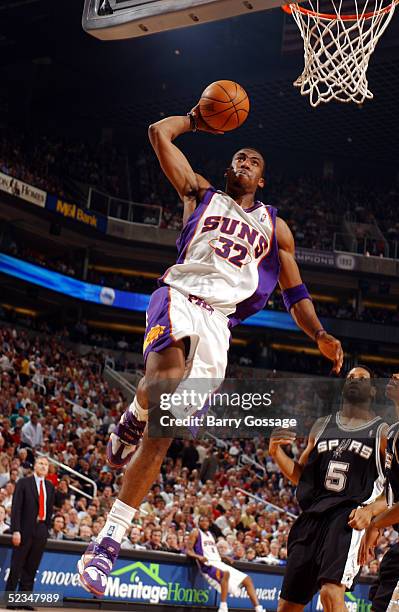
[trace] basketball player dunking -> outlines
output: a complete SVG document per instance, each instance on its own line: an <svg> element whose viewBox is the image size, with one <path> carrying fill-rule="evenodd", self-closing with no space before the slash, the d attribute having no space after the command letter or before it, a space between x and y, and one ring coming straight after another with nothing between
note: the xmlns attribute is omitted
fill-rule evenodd
<svg viewBox="0 0 399 612"><path fill-rule="evenodd" d="M394 526L395 530L399 532L399 420L389 428L387 435L387 443L385 467L386 477L386 495L388 508L380 514L373 518L363 537L359 558L361 564L367 563L374 555L374 550L381 530L389 526ZM380 565L378 580L370 589L369 598L372 602L372 612L397 612L399 608L399 543L395 543L385 554ZM396 418L399 419L399 373L395 373L387 384L386 395L394 404L396 412Z"/></svg>
<svg viewBox="0 0 399 612"><path fill-rule="evenodd" d="M361 366L354 368L348 373L343 390L342 408L339 412L317 420L310 433L307 446L298 461L293 461L280 446L292 443L296 434L278 431L271 436L269 451L285 476L297 485L297 499L303 512L296 521L291 529L288 540L288 559L277 612L301 612L319 589L324 612L346 612L345 591L352 589L360 569L358 557L363 534L373 518L385 507L383 462L385 454L387 425L372 410L372 403L376 392L369 369Z"/></svg>
<svg viewBox="0 0 399 612"><path fill-rule="evenodd" d="M177 391L196 379L223 380L225 373L231 328L264 307L278 282L282 290L285 304L297 324L316 344L322 354L333 362L333 369L339 373L343 359L342 344L324 330L315 312L311 298L301 278L296 262L293 236L285 222L278 218L276 209L255 200L256 190L264 186L265 161L259 152L251 148L243 148L235 154L226 173L226 192L215 190L207 180L194 172L185 156L173 142L179 135L196 130L211 131L203 121L197 106L186 116L169 117L149 127L149 138L164 172L184 202L183 227L178 243L178 260L160 280L160 287L152 295L147 313L147 325L144 342L145 375L138 385L136 397L112 434L107 449L108 462L116 469L128 464L119 495L95 544L91 545L78 564L82 585L97 595L104 595L107 578L118 555L121 542L141 502L158 475L171 440L149 438L146 429L150 399L153 403L153 383L165 381L181 381Z"/></svg>

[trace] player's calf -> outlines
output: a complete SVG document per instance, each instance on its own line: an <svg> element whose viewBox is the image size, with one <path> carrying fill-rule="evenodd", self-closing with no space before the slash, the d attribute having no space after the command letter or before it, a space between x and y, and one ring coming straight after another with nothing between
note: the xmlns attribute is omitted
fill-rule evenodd
<svg viewBox="0 0 399 612"><path fill-rule="evenodd" d="M249 575L242 583L242 586L244 586L247 592L252 604L253 604L255 612L264 612L263 608L259 603L259 602L253 582Z"/></svg>
<svg viewBox="0 0 399 612"><path fill-rule="evenodd" d="M159 353L151 352L147 358L146 374L138 384L136 396L130 406L123 414L115 430L110 436L106 450L108 463L112 468L120 469L128 464L137 450L143 436L150 410L158 404L161 391L173 392L183 376L185 367L185 347L183 341L179 341Z"/></svg>
<svg viewBox="0 0 399 612"><path fill-rule="evenodd" d="M345 586L331 583L324 583L320 590L320 596L322 605L325 612L346 612L347 610L344 599L345 593Z"/></svg>
<svg viewBox="0 0 399 612"><path fill-rule="evenodd" d="M119 497L114 503L108 515L107 520L95 543L91 543L78 564L78 570L81 583L84 588L98 596L103 596L106 590L109 575L119 554L121 543L127 531L131 525L137 508L147 493L159 472L171 440L167 439L149 439L145 433L143 441L134 456L125 473Z"/></svg>

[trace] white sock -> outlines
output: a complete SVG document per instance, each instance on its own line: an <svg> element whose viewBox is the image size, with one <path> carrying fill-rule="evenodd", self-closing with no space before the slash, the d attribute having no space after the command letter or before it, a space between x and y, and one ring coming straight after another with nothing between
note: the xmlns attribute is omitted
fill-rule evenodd
<svg viewBox="0 0 399 612"><path fill-rule="evenodd" d="M136 512L136 510L123 502L117 499L114 503L108 515L105 525L97 537L96 541L100 543L103 538L110 537L119 543L121 543L128 528L130 527Z"/></svg>
<svg viewBox="0 0 399 612"><path fill-rule="evenodd" d="M219 607L219 611L222 612L228 612L227 602L221 602Z"/></svg>
<svg viewBox="0 0 399 612"><path fill-rule="evenodd" d="M257 605L255 608L255 612L264 612L263 609L262 605Z"/></svg>
<svg viewBox="0 0 399 612"><path fill-rule="evenodd" d="M136 395L133 401L130 405L129 407L129 411L132 412L139 421L146 422L148 421L148 410L143 409L138 402Z"/></svg>

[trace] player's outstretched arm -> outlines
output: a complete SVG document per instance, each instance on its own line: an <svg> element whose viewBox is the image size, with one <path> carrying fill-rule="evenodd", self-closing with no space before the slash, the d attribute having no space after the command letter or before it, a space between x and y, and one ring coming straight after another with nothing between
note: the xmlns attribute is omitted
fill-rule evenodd
<svg viewBox="0 0 399 612"><path fill-rule="evenodd" d="M185 155L173 142L177 137L194 129L203 130L199 112L195 107L190 115L169 117L149 126L148 133L151 144L157 156L164 173L176 190L184 204L184 224L193 211L204 192L210 185L208 181L194 171Z"/></svg>
<svg viewBox="0 0 399 612"><path fill-rule="evenodd" d="M282 219L277 218L276 232L279 250L280 264L281 264L279 282L283 295L285 305L296 323L308 336L315 340L321 353L327 358L333 362L333 370L338 374L342 368L343 360L343 351L340 341L335 338L324 330L316 313L310 296L302 280L298 266L295 260L295 245L292 233L288 226Z"/></svg>

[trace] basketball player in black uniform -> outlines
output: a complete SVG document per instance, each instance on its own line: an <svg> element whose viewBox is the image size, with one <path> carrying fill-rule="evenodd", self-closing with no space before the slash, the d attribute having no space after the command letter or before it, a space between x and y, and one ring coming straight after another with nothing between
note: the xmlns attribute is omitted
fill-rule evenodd
<svg viewBox="0 0 399 612"><path fill-rule="evenodd" d="M389 428L387 435L387 445L385 466L386 478L386 493L388 508L379 515L373 518L363 537L359 557L359 563L366 564L374 554L374 548L380 534L379 530L389 526L394 526L395 530L399 532L399 421ZM372 602L372 612L399 611L399 542L388 550L381 563L378 580L370 589L369 597ZM387 386L386 395L394 403L398 420L399 418L399 373L393 375Z"/></svg>
<svg viewBox="0 0 399 612"><path fill-rule="evenodd" d="M386 424L372 412L371 406L376 392L369 369L360 366L354 368L348 373L343 390L342 406L339 412L317 420L310 433L307 446L298 461L291 459L280 446L293 443L296 434L279 431L274 432L271 437L269 451L285 476L298 485L296 494L302 513L291 528L288 541L288 560L277 612L301 612L319 589L324 612L347 612L344 601L345 591L351 589L360 569L358 555L364 528L368 526L373 516L377 515L385 505L383 497L384 477L381 459L385 457L386 437Z"/></svg>

